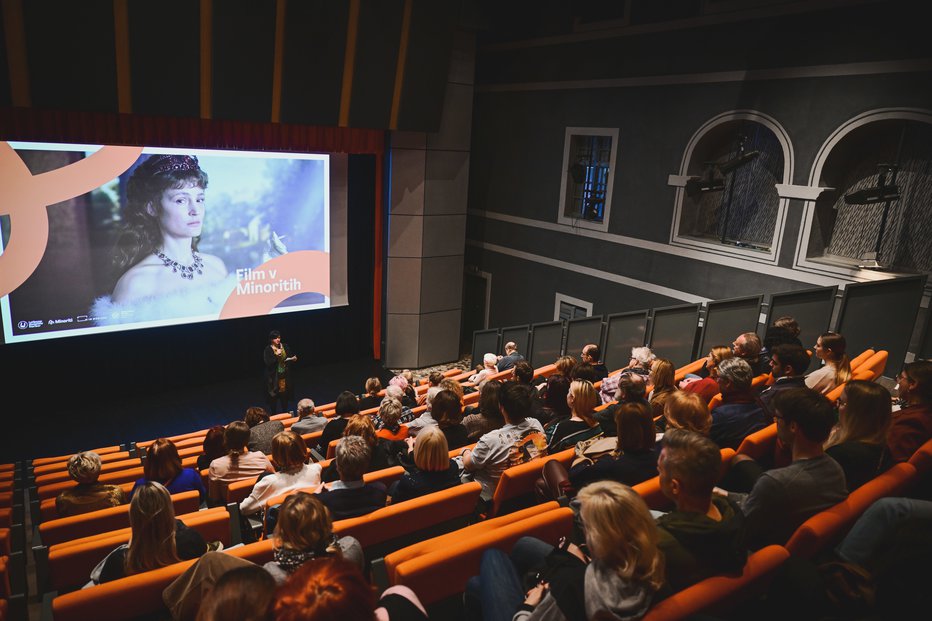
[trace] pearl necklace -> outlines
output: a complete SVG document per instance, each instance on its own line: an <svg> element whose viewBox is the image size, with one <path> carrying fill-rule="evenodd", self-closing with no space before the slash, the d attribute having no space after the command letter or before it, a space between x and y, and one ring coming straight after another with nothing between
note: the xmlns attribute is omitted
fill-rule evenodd
<svg viewBox="0 0 932 621"><path fill-rule="evenodd" d="M172 259L163 253L160 248L155 251L156 256L161 260L166 268L171 268L173 273L178 273L184 279L193 280L194 274L203 275L203 260L196 252L192 251L192 256L194 260L191 265L184 265Z"/></svg>

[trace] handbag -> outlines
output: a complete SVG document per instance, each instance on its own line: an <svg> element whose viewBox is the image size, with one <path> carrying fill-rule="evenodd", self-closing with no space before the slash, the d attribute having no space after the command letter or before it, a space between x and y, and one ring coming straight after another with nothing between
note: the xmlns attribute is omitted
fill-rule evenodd
<svg viewBox="0 0 932 621"><path fill-rule="evenodd" d="M607 437L600 434L591 438L576 443L575 450L575 455L571 467L575 467L580 464L585 463L591 464L601 457L613 453L617 447L617 437L611 436Z"/></svg>

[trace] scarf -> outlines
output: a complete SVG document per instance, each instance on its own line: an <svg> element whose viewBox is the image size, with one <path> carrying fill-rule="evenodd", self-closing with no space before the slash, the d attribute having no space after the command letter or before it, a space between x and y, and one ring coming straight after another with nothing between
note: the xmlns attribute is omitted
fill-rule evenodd
<svg viewBox="0 0 932 621"><path fill-rule="evenodd" d="M290 574L299 568L304 562L320 557L330 556L329 549L325 547L323 551L309 550L297 550L289 548L281 547L273 549L273 560L277 564L285 571ZM328 544L333 548L337 549L337 541L334 535L332 539Z"/></svg>

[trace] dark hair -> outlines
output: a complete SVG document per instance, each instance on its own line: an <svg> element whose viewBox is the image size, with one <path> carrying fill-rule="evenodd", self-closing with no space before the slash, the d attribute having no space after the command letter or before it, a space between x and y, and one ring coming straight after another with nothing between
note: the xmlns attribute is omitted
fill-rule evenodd
<svg viewBox="0 0 932 621"><path fill-rule="evenodd" d="M197 621L223 621L229 619L239 619L245 621L266 621L272 619L272 615L276 585L270 573L260 566L244 566L227 571L220 575L213 587L205 594L196 617Z"/></svg>
<svg viewBox="0 0 932 621"><path fill-rule="evenodd" d="M592 365L588 363L579 363L574 369L571 376L571 379L576 380L585 380L594 383L601 379Z"/></svg>
<svg viewBox="0 0 932 621"><path fill-rule="evenodd" d="M711 439L694 431L673 428L666 431L663 438L664 460L664 469L670 478L676 478L687 495L695 497L709 497L719 477L722 462L720 449Z"/></svg>
<svg viewBox="0 0 932 621"><path fill-rule="evenodd" d="M544 401L544 405L559 416L570 416L570 411L566 398L569 391L571 381L570 378L562 375L552 375L547 379L546 390L546 395Z"/></svg>
<svg viewBox="0 0 932 621"><path fill-rule="evenodd" d="M335 414L338 416L344 416L358 414L359 412L359 403L356 395L349 391L343 391L338 397L335 404Z"/></svg>
<svg viewBox="0 0 932 621"><path fill-rule="evenodd" d="M782 417L786 423L795 422L804 436L812 442L823 443L828 437L835 422L835 413L833 405L825 396L811 389L802 387L783 390L776 393L772 401L772 409Z"/></svg>
<svg viewBox="0 0 932 621"><path fill-rule="evenodd" d="M247 408L244 418L244 422L251 428L270 420L269 413L263 408L259 406L254 406Z"/></svg>
<svg viewBox="0 0 932 621"><path fill-rule="evenodd" d="M647 384L643 376L637 373L626 372L621 374L618 383L618 390L623 391L627 400L643 400L647 394L646 390Z"/></svg>
<svg viewBox="0 0 932 621"><path fill-rule="evenodd" d="M500 394L504 384L498 380L489 380L483 384L480 390L479 404L481 414L487 419L498 421L503 421L502 415L500 409Z"/></svg>
<svg viewBox="0 0 932 621"><path fill-rule="evenodd" d="M617 431L617 451L621 452L628 451L649 450L654 447L656 435L654 428L652 407L648 403L641 401L631 401L618 404L615 413L615 420Z"/></svg>
<svg viewBox="0 0 932 621"><path fill-rule="evenodd" d="M224 444L232 462L236 463L243 447L248 444L250 433L250 427L243 421L234 421L227 425L224 431Z"/></svg>
<svg viewBox="0 0 932 621"><path fill-rule="evenodd" d="M530 363L525 360L521 360L516 363L513 368L513 374L516 381L523 384L530 384L533 380L534 374L534 370Z"/></svg>
<svg viewBox="0 0 932 621"><path fill-rule="evenodd" d="M919 386L912 392L917 393L923 403L927 403L932 402L932 361L924 360L920 360L905 364L902 371L912 380L916 382Z"/></svg>
<svg viewBox="0 0 932 621"><path fill-rule="evenodd" d="M270 342L275 339L281 337L281 333L277 330L272 330L269 335L269 340Z"/></svg>
<svg viewBox="0 0 932 621"><path fill-rule="evenodd" d="M206 190L209 176L200 169L196 156L153 154L135 168L127 183L126 190L127 202L122 211L121 231L115 247L114 266L119 275L156 250L162 243L160 223L162 193L169 189L178 189L193 185ZM192 249L196 251L199 238L193 238ZM150 205L155 213L149 213Z"/></svg>
<svg viewBox="0 0 932 621"><path fill-rule="evenodd" d="M224 427L221 425L215 425L208 429L205 435L202 447L204 455L211 461L226 454L226 450L224 444Z"/></svg>
<svg viewBox="0 0 932 621"><path fill-rule="evenodd" d="M439 428L444 429L461 423L462 419L462 404L458 396L453 392L449 390L442 390L433 396L431 403L431 416L437 421Z"/></svg>
<svg viewBox="0 0 932 621"><path fill-rule="evenodd" d="M794 344L781 344L775 346L771 352L771 356L777 358L779 362L782 366L790 366L793 370L793 375L801 375L805 373L810 363L810 356L802 346Z"/></svg>
<svg viewBox="0 0 932 621"><path fill-rule="evenodd" d="M595 361L597 362L601 360L601 352L599 346L595 344L590 344L586 346L588 355Z"/></svg>
<svg viewBox="0 0 932 621"><path fill-rule="evenodd" d="M520 422L529 416L532 412L531 397L531 388L525 385L510 382L504 386L499 396L499 400L501 407L506 411L508 422L515 423Z"/></svg>
<svg viewBox="0 0 932 621"><path fill-rule="evenodd" d="M148 446L144 466L144 475L146 480L158 482L167 486L171 481L175 479L182 470L182 462L177 447L170 439L160 438Z"/></svg>
<svg viewBox="0 0 932 621"><path fill-rule="evenodd" d="M431 371L428 376L428 381L431 386L436 386L444 379L444 375L439 371Z"/></svg>

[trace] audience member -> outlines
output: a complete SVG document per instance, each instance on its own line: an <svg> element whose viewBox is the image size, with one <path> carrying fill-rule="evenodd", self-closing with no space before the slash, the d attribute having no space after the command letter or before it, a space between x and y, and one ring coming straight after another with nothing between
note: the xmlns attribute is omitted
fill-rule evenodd
<svg viewBox="0 0 932 621"><path fill-rule="evenodd" d="M642 374L625 372L620 375L615 396L616 403L597 412L595 418L599 423L604 435L609 436L617 435L615 421L617 411L621 404L633 402L649 404L646 399L647 376Z"/></svg>
<svg viewBox="0 0 932 621"><path fill-rule="evenodd" d="M226 454L226 450L223 439L225 427L221 425L215 425L208 429L205 435L202 446L203 452L198 457L196 465L198 471L208 470L210 464L213 460Z"/></svg>
<svg viewBox="0 0 932 621"><path fill-rule="evenodd" d="M760 393L760 400L769 413L770 402L777 393L785 389L805 387L805 372L810 363L809 355L801 346L790 344L781 344L775 346L770 353L769 367L774 382Z"/></svg>
<svg viewBox="0 0 932 621"><path fill-rule="evenodd" d="M681 390L699 395L706 405L720 391L716 379L719 363L735 356L730 347L724 346L714 346L707 357L706 363L700 373L703 377L696 376L692 377L688 376L679 382L679 386Z"/></svg>
<svg viewBox="0 0 932 621"><path fill-rule="evenodd" d="M830 392L837 386L849 380L851 376L850 362L846 353L846 340L842 335L832 332L827 332L818 337L815 347L815 355L825 363L822 367L806 376L805 382L808 387L823 394Z"/></svg>
<svg viewBox="0 0 932 621"><path fill-rule="evenodd" d="M218 578L212 588L206 591L195 621L227 621L234 619L241 621L273 621L275 582L267 571L255 566L244 566L227 571Z"/></svg>
<svg viewBox="0 0 932 621"><path fill-rule="evenodd" d="M752 376L760 375L768 371L767 360L761 355L762 347L762 343L760 337L754 332L747 332L738 336L732 344L732 349L735 356L744 360L748 363L752 370Z"/></svg>
<svg viewBox="0 0 932 621"><path fill-rule="evenodd" d="M570 377L556 374L547 378L546 385L542 400L536 395L532 395L532 409L531 416L538 419L541 423L549 426L570 417L570 411L567 401L567 397L571 382ZM534 402L540 402L540 407L535 414L533 406Z"/></svg>
<svg viewBox="0 0 932 621"><path fill-rule="evenodd" d="M437 387L444 378L444 374L439 371L431 371L428 376L428 388L433 387ZM425 390L424 392L417 396L417 405L423 405L426 403L427 393Z"/></svg>
<svg viewBox="0 0 932 621"><path fill-rule="evenodd" d="M313 399L305 398L299 401L297 405L297 414L300 419L291 425L291 430L301 435L322 431L328 422L328 419L323 415L317 412Z"/></svg>
<svg viewBox="0 0 932 621"><path fill-rule="evenodd" d="M315 450L323 457L326 457L328 447L331 441L341 438L350 417L359 413L359 403L357 398L351 391L343 391L338 395L335 405L335 415L325 426L318 444Z"/></svg>
<svg viewBox="0 0 932 621"><path fill-rule="evenodd" d="M302 437L291 430L278 433L273 439L271 461L277 472L257 481L250 495L240 503L240 512L244 515L250 515L262 512L268 499L294 490L319 486L321 479L321 466L315 463L307 464L308 450Z"/></svg>
<svg viewBox="0 0 932 621"><path fill-rule="evenodd" d="M907 461L917 449L932 437L932 361L921 360L906 364L897 376L898 396L905 404L894 415L888 435L888 446L895 462Z"/></svg>
<svg viewBox="0 0 932 621"><path fill-rule="evenodd" d="M522 360L515 364L513 374L513 381L530 386L533 385L534 374L534 370L530 363L525 360Z"/></svg>
<svg viewBox="0 0 932 621"><path fill-rule="evenodd" d="M272 473L274 469L270 461L264 453L257 451L250 451L247 446L249 435L249 429L244 421L235 421L227 425L224 434L224 443L228 450L227 454L212 461L209 467L209 498L214 501L220 500L225 497L220 488L223 484L258 476L265 472Z"/></svg>
<svg viewBox="0 0 932 621"><path fill-rule="evenodd" d="M602 430L594 416L594 410L600 401L597 393L589 381L581 380L576 380L571 383L566 399L571 413L569 418L557 422L547 428L546 433L548 441L548 453L552 454L573 446L578 442L587 440L601 434Z"/></svg>
<svg viewBox="0 0 932 621"><path fill-rule="evenodd" d="M474 449L464 449L461 454L463 466L466 472L465 480L475 479L482 485L482 500L490 500L503 471L509 466L520 464L546 454L546 439L541 425L537 420L527 418L531 412L531 388L522 385L510 383L505 385L499 397L501 411L506 424L502 428L489 432L480 438Z"/></svg>
<svg viewBox="0 0 932 621"><path fill-rule="evenodd" d="M449 457L449 448L446 437L438 427L427 427L413 441L413 464L403 463L407 472L388 490L393 504L445 489L460 484L458 463Z"/></svg>
<svg viewBox="0 0 932 621"><path fill-rule="evenodd" d="M397 441L402 441L408 437L409 433L408 427L400 422L403 411L403 406L397 398L387 397L380 403L378 415L379 425L377 432L377 436L381 439Z"/></svg>
<svg viewBox="0 0 932 621"><path fill-rule="evenodd" d="M431 403L431 412L444 436L446 437L450 450L460 448L470 443L466 428L462 422L462 400L453 391L444 389L439 392L433 399Z"/></svg>
<svg viewBox="0 0 932 621"><path fill-rule="evenodd" d="M886 443L888 430L891 423L892 400L889 391L879 384L860 380L850 380L845 386L836 402L838 410L838 421L825 444L825 452L843 468L849 493L888 469L892 464L892 459Z"/></svg>
<svg viewBox="0 0 932 621"><path fill-rule="evenodd" d="M131 498L139 488L147 482L152 481L160 483L172 494L196 490L201 501L206 500L206 492L200 472L192 468L184 468L176 446L169 438L159 438L146 448L146 458L143 463L144 476L136 481L130 493Z"/></svg>
<svg viewBox="0 0 932 621"><path fill-rule="evenodd" d="M583 347L581 354L581 361L591 365L595 371L596 378L593 382L600 380L608 376L608 369L601 359L601 352L598 344L588 344Z"/></svg>
<svg viewBox="0 0 932 621"><path fill-rule="evenodd" d="M493 353L486 353L483 358L483 368L479 371L471 376L468 381L473 385L477 385L498 372L497 363L499 358Z"/></svg>
<svg viewBox="0 0 932 621"><path fill-rule="evenodd" d="M379 377L369 377L365 384L365 394L358 397L360 411L363 411L378 407L383 399L379 394L382 390L382 385Z"/></svg>
<svg viewBox="0 0 932 621"><path fill-rule="evenodd" d="M648 396L648 400L653 410L653 414L654 418L662 417L665 403L677 390L675 383L675 369L672 362L667 359L657 358L652 363L649 379L652 389Z"/></svg>
<svg viewBox="0 0 932 621"><path fill-rule="evenodd" d="M180 561L199 557L207 551L207 544L197 531L187 528L184 523L175 518L171 497L167 489L157 482L149 481L139 487L130 503L129 518L131 533L129 542L114 549L92 572L91 579L94 584L109 582L127 576L167 566Z"/></svg>
<svg viewBox="0 0 932 621"><path fill-rule="evenodd" d="M664 554L667 583L676 592L712 575L739 572L745 563L747 554L744 544L744 516L739 507L731 499L712 493L721 470L721 453L716 444L703 435L683 429L669 429L665 434L657 465L661 492L675 504L675 509L658 517L657 521L660 531L659 547Z"/></svg>
<svg viewBox="0 0 932 621"><path fill-rule="evenodd" d="M690 393L683 391L676 391L667 399L664 407L663 426L664 430L683 429L695 432L708 437L712 424L711 414L707 406L697 394Z"/></svg>
<svg viewBox="0 0 932 621"><path fill-rule="evenodd" d="M718 371L716 376L722 396L722 403L711 411L712 423L709 436L719 447L737 449L741 442L746 436L771 424L759 400L753 395L751 385L753 372L750 366L744 359L736 357L724 360L718 364Z"/></svg>
<svg viewBox="0 0 932 621"><path fill-rule="evenodd" d="M648 381L652 362L656 357L649 347L633 347L631 351L631 358L628 365L622 369L625 371L643 376L644 380Z"/></svg>
<svg viewBox="0 0 932 621"><path fill-rule="evenodd" d="M799 338L801 331L797 321L792 316L781 316L774 321L772 325L767 328L763 342L764 349L771 352L775 346L785 344L803 346Z"/></svg>
<svg viewBox="0 0 932 621"><path fill-rule="evenodd" d="M467 438L471 441L490 431L501 428L505 423L499 408L499 394L504 384L498 380L490 380L484 384L480 391L478 411L464 417L462 421L467 433Z"/></svg>
<svg viewBox="0 0 932 621"><path fill-rule="evenodd" d="M278 420L271 420L268 412L262 407L255 406L247 409L244 418L244 420L250 429L250 435L248 443L249 450L254 451L260 451L267 455L271 453L272 443L272 438L277 434L284 430L284 426L282 422Z"/></svg>
<svg viewBox="0 0 932 621"><path fill-rule="evenodd" d="M559 550L540 540L527 537L518 540L510 556L497 549L488 549L483 553L479 576L469 580L466 593L467 618L481 618L487 621L512 618L516 620L533 619L639 619L646 613L664 580L663 557L658 548L658 530L644 501L630 487L606 481L592 484L583 489L578 497L587 550L573 544ZM548 572L548 581L535 584L526 593L522 578L540 567L559 568Z"/></svg>
<svg viewBox="0 0 932 621"><path fill-rule="evenodd" d="M410 437L414 437L423 429L429 426L437 426L437 420L433 417L432 408L432 399L444 389L439 385L435 387L431 387L427 390L426 409L417 417L407 422L408 433Z"/></svg>
<svg viewBox="0 0 932 621"><path fill-rule="evenodd" d="M518 352L516 342L510 341L504 345L504 356L499 356L497 366L499 372L508 370L513 368L517 362L525 360L524 356Z"/></svg>
<svg viewBox="0 0 932 621"><path fill-rule="evenodd" d="M417 395L413 385L413 381L408 379L409 376L413 377L409 370L405 370L400 374L393 377L389 382L389 386L396 386L402 390L403 394L402 398L400 399L405 407L412 408L416 406Z"/></svg>
<svg viewBox="0 0 932 621"><path fill-rule="evenodd" d="M371 472L399 465L398 455L407 451L407 446L404 441L390 440L379 438L371 417L364 414L357 414L350 418L344 432L344 438L350 436L357 436L364 439L369 448L370 458L366 472ZM335 481L339 478L336 462L332 461L322 474L322 480L327 483Z"/></svg>
<svg viewBox="0 0 932 621"><path fill-rule="evenodd" d="M328 509L316 495L299 491L286 497L277 510L277 517L272 538L273 544L273 560L266 563L264 567L273 577L276 584L280 585L300 567L307 563L334 556L344 558L360 568L364 566L364 554L359 541L351 536L338 537L332 533L332 519Z"/></svg>
<svg viewBox="0 0 932 621"><path fill-rule="evenodd" d="M390 398L398 400L402 407L401 414L397 423L407 425L417 417L412 410L405 405L405 393L399 386L389 385L385 390L385 395L383 402ZM381 428L382 424L379 413L376 413L373 418L377 429ZM426 403L428 393L431 388L436 391L438 387L431 387L423 394L425 403Z"/></svg>
<svg viewBox="0 0 932 621"><path fill-rule="evenodd" d="M386 505L386 488L381 482L367 483L363 482L363 474L368 471L371 458L370 445L360 436L350 435L342 438L337 446L335 463L339 476L339 480L327 484L319 494L319 500L329 508L333 519L338 520L365 515Z"/></svg>
<svg viewBox="0 0 932 621"><path fill-rule="evenodd" d="M577 364L573 371L571 379L572 381L581 380L587 381L594 384L602 379L598 374L598 372L594 366L586 362L582 362Z"/></svg>
<svg viewBox="0 0 932 621"><path fill-rule="evenodd" d="M835 420L832 404L823 396L807 388L783 390L775 396L772 402L778 437L792 451L792 463L788 466L761 472L749 494L730 493L729 497L738 503L746 519L748 548L755 550L770 544L784 544L800 524L813 515L838 503L847 498L847 489L843 470L833 459L824 453L823 444L828 437ZM745 459L739 463L753 465L753 460ZM732 469L739 462L733 461Z"/></svg>
<svg viewBox="0 0 932 621"><path fill-rule="evenodd" d="M127 501L121 485L99 484L98 480L102 464L99 454L92 451L84 451L72 455L68 460L67 466L69 475L78 484L61 492L56 498L56 513L58 517L68 517L110 507L122 505Z"/></svg>

